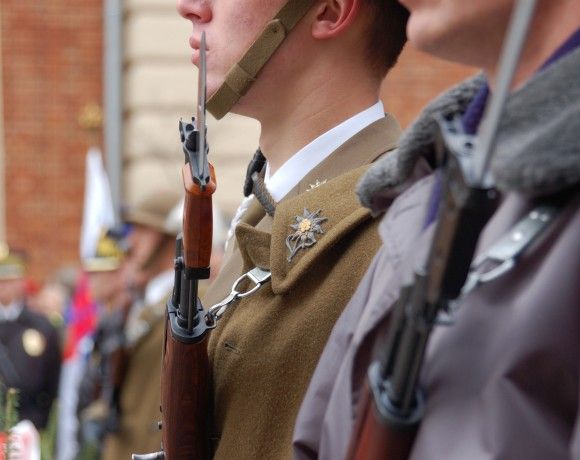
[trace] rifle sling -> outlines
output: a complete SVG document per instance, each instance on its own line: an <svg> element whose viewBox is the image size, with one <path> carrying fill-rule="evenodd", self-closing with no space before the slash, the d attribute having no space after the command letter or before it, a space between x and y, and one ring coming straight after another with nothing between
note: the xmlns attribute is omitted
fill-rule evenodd
<svg viewBox="0 0 580 460"><path fill-rule="evenodd" d="M207 102L207 109L215 118L220 119L227 114L236 103L247 91L256 78L258 74L294 27L307 12L313 4L312 0L289 0L285 5L267 25L262 32L246 52L239 62L233 65L228 72L224 82Z"/></svg>

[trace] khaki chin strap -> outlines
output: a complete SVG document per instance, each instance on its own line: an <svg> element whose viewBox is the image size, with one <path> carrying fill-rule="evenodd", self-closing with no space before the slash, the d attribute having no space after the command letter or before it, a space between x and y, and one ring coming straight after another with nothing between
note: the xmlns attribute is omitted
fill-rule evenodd
<svg viewBox="0 0 580 460"><path fill-rule="evenodd" d="M247 91L256 78L258 73L268 61L294 27L312 6L314 0L289 0L268 24L238 63L234 64L227 74L224 82L207 102L207 109L216 119L220 119L227 114L236 103Z"/></svg>

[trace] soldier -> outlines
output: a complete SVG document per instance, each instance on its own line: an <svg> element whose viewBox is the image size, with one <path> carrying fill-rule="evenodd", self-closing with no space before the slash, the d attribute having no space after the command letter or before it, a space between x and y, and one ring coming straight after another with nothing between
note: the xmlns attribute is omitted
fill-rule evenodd
<svg viewBox="0 0 580 460"><path fill-rule="evenodd" d="M436 323L427 348L419 384L426 396L426 408L409 458L414 459L553 459L580 458L579 388L580 312L578 304L580 293L580 195L580 3L576 0L539 1L500 125L491 170L502 202L485 228L472 267L472 283L444 323ZM344 459L373 346L379 345L402 287L424 259L431 242L440 192L438 173L419 180L395 200L381 222L381 233L384 243L332 333L303 402L295 433L296 458ZM378 213L394 187L408 179L418 159L433 159L437 115L460 115L466 133L476 133L490 94L497 82L499 53L514 1L492 0L483 2L403 0L411 12L408 28L409 40L424 51L460 63L480 66L485 73L461 84L429 105L401 140L399 151L364 176L359 192L364 202Z"/></svg>
<svg viewBox="0 0 580 460"><path fill-rule="evenodd" d="M61 361L60 343L57 331L44 316L31 311L26 307L25 290L25 258L23 254L15 251L11 252L3 243L0 247L0 378L5 386L19 389L19 418L30 420L39 431L46 427L53 402L57 394Z"/></svg>
<svg viewBox="0 0 580 460"><path fill-rule="evenodd" d="M127 249L127 237L130 231L125 227L118 229L110 229L102 235L97 243L96 253L95 257L91 257L82 261L82 268L87 273L90 293L92 298L99 306L102 311L110 313L114 310L124 286L122 282L121 271Z"/></svg>
<svg viewBox="0 0 580 460"><path fill-rule="evenodd" d="M215 459L277 459L290 457L292 430L298 407L328 334L377 248L379 240L369 212L360 207L353 192L355 182L372 161L394 148L400 131L397 123L384 109L378 95L382 79L395 62L405 42L406 10L395 1L354 0L349 2L278 0L269 2L249 0L231 2L179 0L178 11L194 25L190 41L193 64L198 62L201 33L206 32L207 48L208 108L217 118L231 111L257 119L261 124L260 147L248 169L244 190L246 198L233 222L236 240L230 243L223 269L203 300L206 308L228 296L236 279L256 267L271 275L271 281L251 296L233 304L210 335L208 344L214 394ZM384 7L389 14L378 14Z"/></svg>
<svg viewBox="0 0 580 460"><path fill-rule="evenodd" d="M122 276L122 266L126 250L127 227L117 229L110 229L99 238L95 256L82 260L82 267L87 275L90 297L98 305L98 324L90 340L91 344L84 344L78 348L91 350L85 370L83 368L78 397L77 411L80 424L80 454L82 458L98 457L105 434L118 429L119 403L119 392L120 380L117 369L124 366L124 325L131 299Z"/></svg>
<svg viewBox="0 0 580 460"><path fill-rule="evenodd" d="M125 264L123 276L135 299L128 316L125 327L125 361L119 395L120 413L118 430L106 437L103 450L103 459L117 460L131 457L132 453L157 449L160 443L161 437L157 424L159 420L161 359L166 303L173 286L173 260L175 248L175 236L181 229L181 216L170 214L181 198L177 192L168 190L153 190L127 209L124 220L133 226L128 238L128 256Z"/></svg>

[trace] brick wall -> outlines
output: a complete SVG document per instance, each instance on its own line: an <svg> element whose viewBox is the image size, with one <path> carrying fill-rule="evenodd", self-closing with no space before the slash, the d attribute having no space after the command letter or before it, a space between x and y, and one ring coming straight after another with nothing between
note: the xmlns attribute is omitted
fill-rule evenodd
<svg viewBox="0 0 580 460"><path fill-rule="evenodd" d="M78 127L78 114L87 103L101 103L102 23L102 0L85 0L78 2L63 0L38 1L28 0L2 0L2 54L4 94L5 164L7 239L10 244L27 250L31 258L31 276L42 279L64 263L75 263L78 259L78 242L84 186L84 169L85 153L92 140L89 134Z"/></svg>
<svg viewBox="0 0 580 460"><path fill-rule="evenodd" d="M45 278L61 265L77 263L79 231L82 213L85 153L90 144L101 141L78 127L78 117L85 104L102 103L102 0L87 0L72 3L66 0L35 1L31 0L2 0L2 58L4 77L4 115L6 146L6 175L7 239L10 244L26 249L31 256L31 275L39 280ZM385 83L382 94L387 110L395 114L406 127L424 104L446 87L470 74L472 70L445 63L409 49L404 52L398 66ZM126 5L139 4L141 0L133 0ZM171 136L175 138L171 122ZM238 186L235 200L239 199ZM191 78L188 66L187 79Z"/></svg>
<svg viewBox="0 0 580 460"><path fill-rule="evenodd" d="M390 73L384 82L381 95L386 110L394 114L400 122L403 127L407 127L413 120L427 102L451 85L475 73L474 69L443 61L432 57L424 53L419 52L407 45L402 54L397 65Z"/></svg>

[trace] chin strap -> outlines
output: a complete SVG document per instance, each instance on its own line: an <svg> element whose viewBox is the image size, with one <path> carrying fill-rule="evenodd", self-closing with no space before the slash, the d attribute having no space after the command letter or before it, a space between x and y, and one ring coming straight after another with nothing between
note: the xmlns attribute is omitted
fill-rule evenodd
<svg viewBox="0 0 580 460"><path fill-rule="evenodd" d="M207 109L216 119L220 119L228 113L237 102L247 91L251 85L256 79L257 75L291 31L307 12L313 4L313 0L289 0L269 23L243 56L240 61L232 66L228 72L223 83L207 102Z"/></svg>

